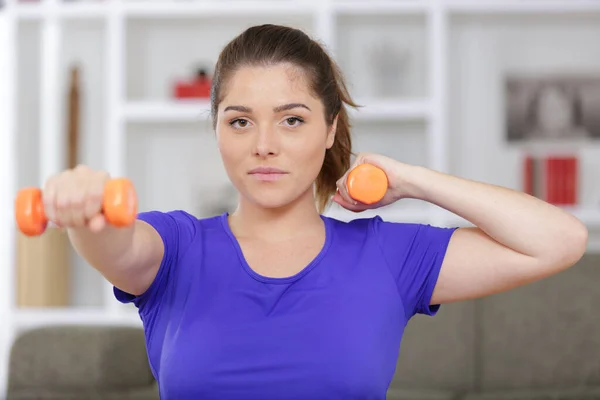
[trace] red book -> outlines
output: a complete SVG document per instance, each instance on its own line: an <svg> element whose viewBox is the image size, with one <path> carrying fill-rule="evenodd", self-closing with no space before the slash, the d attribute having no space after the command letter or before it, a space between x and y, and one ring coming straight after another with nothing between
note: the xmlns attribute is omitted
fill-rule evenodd
<svg viewBox="0 0 600 400"><path fill-rule="evenodd" d="M565 159L562 157L557 157L555 163L556 161L556 170L557 168L556 174L557 188L556 204L560 205L564 205L566 200L566 180Z"/></svg>
<svg viewBox="0 0 600 400"><path fill-rule="evenodd" d="M545 186L545 190L544 197L546 202L553 204L560 204L560 193L561 189L560 176L560 162L557 158L553 157L547 157L545 161L545 180L544 178Z"/></svg>
<svg viewBox="0 0 600 400"><path fill-rule="evenodd" d="M555 156L546 158L545 167L545 194L544 199L551 204L560 205L575 205L577 202L578 178L578 161L577 157L571 156L567 156L559 157Z"/></svg>
<svg viewBox="0 0 600 400"><path fill-rule="evenodd" d="M524 160L524 164L523 166L524 170L523 183L523 191L530 195L535 196L534 189L534 163L535 161L533 157L529 155L527 155Z"/></svg>
<svg viewBox="0 0 600 400"><path fill-rule="evenodd" d="M578 200L578 166L578 161L577 157L568 157L563 160L564 166L565 194L564 203L566 204L573 205L577 204Z"/></svg>

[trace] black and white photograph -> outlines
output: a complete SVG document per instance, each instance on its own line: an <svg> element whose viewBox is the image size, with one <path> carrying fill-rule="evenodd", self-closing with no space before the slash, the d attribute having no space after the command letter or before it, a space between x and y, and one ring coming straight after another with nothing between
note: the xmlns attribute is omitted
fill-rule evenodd
<svg viewBox="0 0 600 400"><path fill-rule="evenodd" d="M600 76L555 76L534 78L530 77L511 76L507 78L505 87L506 103L506 134L508 142L577 142L600 138Z"/></svg>

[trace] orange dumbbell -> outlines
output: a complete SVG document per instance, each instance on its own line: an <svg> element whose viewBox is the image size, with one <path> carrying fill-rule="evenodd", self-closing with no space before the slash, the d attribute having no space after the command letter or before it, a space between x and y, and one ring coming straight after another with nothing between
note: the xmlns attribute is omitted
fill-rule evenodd
<svg viewBox="0 0 600 400"><path fill-rule="evenodd" d="M108 223L116 227L124 227L133 224L137 216L137 197L133 185L128 179L122 178L108 180L105 186L103 198L103 213ZM44 209L42 199L42 191L38 188L26 188L19 191L15 200L15 215L17 224L21 232L28 236L37 236L42 234L46 229L48 222Z"/></svg>
<svg viewBox="0 0 600 400"><path fill-rule="evenodd" d="M347 187L349 195L354 199L364 204L373 204L378 202L385 196L388 186L388 181L387 176L383 170L371 164L360 164L349 172L347 179Z"/></svg>

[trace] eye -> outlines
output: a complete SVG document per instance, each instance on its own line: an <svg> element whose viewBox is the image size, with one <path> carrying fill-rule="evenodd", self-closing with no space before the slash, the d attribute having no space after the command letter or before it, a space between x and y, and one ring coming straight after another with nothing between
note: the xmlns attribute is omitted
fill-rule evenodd
<svg viewBox="0 0 600 400"><path fill-rule="evenodd" d="M298 117L287 117L285 121L287 125L292 127L301 125L301 124L305 121Z"/></svg>
<svg viewBox="0 0 600 400"><path fill-rule="evenodd" d="M247 127L249 125L249 121L245 119L241 118L237 118L229 122L229 125L235 128L239 129ZM237 123L237 127L236 125Z"/></svg>

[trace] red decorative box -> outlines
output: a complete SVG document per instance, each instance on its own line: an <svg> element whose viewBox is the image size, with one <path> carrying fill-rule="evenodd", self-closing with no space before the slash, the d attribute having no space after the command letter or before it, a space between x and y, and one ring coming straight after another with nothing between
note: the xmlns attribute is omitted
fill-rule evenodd
<svg viewBox="0 0 600 400"><path fill-rule="evenodd" d="M205 72L202 70L198 72L196 79L189 81L182 81L176 82L173 94L175 98L182 99L207 98L210 98L211 85L212 83L210 78L208 78Z"/></svg>

